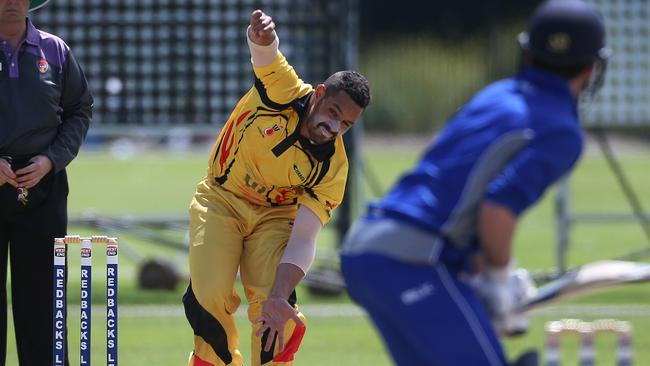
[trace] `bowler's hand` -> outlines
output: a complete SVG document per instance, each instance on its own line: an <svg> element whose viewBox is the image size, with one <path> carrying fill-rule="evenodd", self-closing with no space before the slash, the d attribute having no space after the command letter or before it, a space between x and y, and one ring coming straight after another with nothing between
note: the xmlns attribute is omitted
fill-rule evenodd
<svg viewBox="0 0 650 366"><path fill-rule="evenodd" d="M284 329L288 320L292 319L298 327L304 327L303 321L298 317L296 309L290 305L286 299L275 297L268 298L263 307L261 316L256 319L254 323L263 323L256 333L256 337L261 337L267 329L270 330L269 334L263 347L265 352L270 352L276 333L278 337L279 349L282 352L284 348Z"/></svg>
<svg viewBox="0 0 650 366"><path fill-rule="evenodd" d="M254 43L263 46L268 46L276 39L275 25L271 17L258 9L252 12L250 18L250 27L248 30L248 36Z"/></svg>
<svg viewBox="0 0 650 366"><path fill-rule="evenodd" d="M23 168L16 171L17 179L16 178L17 187L21 187L29 189L38 184L42 178L52 170L53 165L49 158L43 155L37 155L30 159L31 164Z"/></svg>
<svg viewBox="0 0 650 366"><path fill-rule="evenodd" d="M13 171L10 164L7 160L0 158L0 186L5 185L3 184L8 183L13 186L17 187L16 179L16 175Z"/></svg>

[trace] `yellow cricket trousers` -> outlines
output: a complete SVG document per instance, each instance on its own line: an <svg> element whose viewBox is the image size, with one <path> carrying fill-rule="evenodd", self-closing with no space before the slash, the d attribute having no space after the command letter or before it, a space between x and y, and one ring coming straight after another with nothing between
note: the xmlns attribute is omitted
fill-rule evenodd
<svg viewBox="0 0 650 366"><path fill-rule="evenodd" d="M249 303L248 314L249 321L254 322L261 314L262 307L272 287L278 265L288 241L296 211L297 206L265 207L251 204L206 179L199 184L190 206L190 247L189 251L190 273L190 284L183 298L186 316L194 331L194 351L187 366L217 366L226 365L241 366L243 362L239 347L239 334L235 323L234 314L241 302L235 287L236 276L239 269L246 296ZM253 325L251 337L252 350L251 361L253 366L266 365L291 365L305 330L290 320L285 329L285 347L283 353L279 351L276 337L273 349L268 353L263 351L262 342L268 336L268 330L261 338L254 335L260 324ZM295 306L295 291L289 302Z"/></svg>

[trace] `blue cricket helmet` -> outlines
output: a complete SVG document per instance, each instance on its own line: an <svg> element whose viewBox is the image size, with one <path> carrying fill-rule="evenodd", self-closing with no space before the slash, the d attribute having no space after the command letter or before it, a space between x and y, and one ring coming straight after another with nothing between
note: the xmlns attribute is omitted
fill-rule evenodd
<svg viewBox="0 0 650 366"><path fill-rule="evenodd" d="M604 22L602 16L592 4L579 0L550 0L541 4L536 10L530 20L528 30L519 35L519 42L524 52L548 64L559 66L568 66L585 65L600 60L605 60L611 55L611 50L606 44L606 38Z"/></svg>

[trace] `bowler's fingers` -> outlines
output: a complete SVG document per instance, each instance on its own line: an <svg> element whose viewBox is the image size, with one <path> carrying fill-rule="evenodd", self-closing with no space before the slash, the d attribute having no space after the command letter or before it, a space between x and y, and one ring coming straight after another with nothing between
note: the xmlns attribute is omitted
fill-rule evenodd
<svg viewBox="0 0 650 366"><path fill-rule="evenodd" d="M264 14L260 9L256 9L251 13L250 20L250 25L253 26L255 25Z"/></svg>
<svg viewBox="0 0 650 366"><path fill-rule="evenodd" d="M251 15L250 20L250 25L253 31L257 33L259 31L264 28L263 27L263 17L265 17L265 15L260 9L254 11Z"/></svg>
<svg viewBox="0 0 650 366"><path fill-rule="evenodd" d="M275 24L270 16L269 18L262 22L263 29L259 32L263 34L265 33L268 34L272 33L275 29Z"/></svg>
<svg viewBox="0 0 650 366"><path fill-rule="evenodd" d="M262 337L264 333L268 330L270 331L264 343L262 346L265 352L269 352L272 346L276 331L272 329L268 321L266 321L265 317L266 316L262 315L256 319L254 323L262 323L262 324L255 334L256 337Z"/></svg>
<svg viewBox="0 0 650 366"><path fill-rule="evenodd" d="M255 10L251 15L250 24L252 32L257 36L261 37L266 34L269 34L274 31L275 25L271 16L267 15L260 10Z"/></svg>
<svg viewBox="0 0 650 366"><path fill-rule="evenodd" d="M284 332L281 328L280 330L277 330L276 332L278 336L278 343L279 341L278 347L280 352L282 352L284 349ZM269 343L268 341L267 339L267 343ZM270 349L266 351L270 351Z"/></svg>
<svg viewBox="0 0 650 366"><path fill-rule="evenodd" d="M261 337L264 333L266 331L271 327L264 314L262 314L256 319L254 323L256 324L261 323L261 325L259 329L255 333L257 337Z"/></svg>

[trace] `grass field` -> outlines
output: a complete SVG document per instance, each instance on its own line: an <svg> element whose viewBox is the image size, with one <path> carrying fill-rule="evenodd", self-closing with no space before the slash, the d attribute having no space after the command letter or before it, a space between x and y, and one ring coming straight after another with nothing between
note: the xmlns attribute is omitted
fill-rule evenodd
<svg viewBox="0 0 650 366"><path fill-rule="evenodd" d="M113 215L183 215L193 192L193 188L205 173L208 151L202 150L185 154L143 151L137 154L137 159L127 160L116 159L106 152L82 152L69 169L71 190L70 199L71 217L90 212ZM120 359L123 366L153 364L162 366L183 365L191 348L191 332L178 305L183 291L182 285L172 292L138 290L136 284L137 262L123 251L120 260ZM315 313L311 317L308 311L309 329L297 358L297 364L317 366L390 365L389 359L376 334L364 316L358 314L328 315ZM589 319L600 317L614 317L631 321L634 327L634 345L637 365L650 365L650 313L646 307L650 304L650 285L633 285L592 295L567 303L585 306L608 304L607 311L601 313L585 310L570 313L560 309L555 313L544 312L533 315L530 334L505 343L510 355L531 347L541 349L543 345L543 325L545 321L567 316ZM615 257L649 245L640 227L635 223L597 224L578 223L572 231L572 245L569 252L569 263L573 266L594 260ZM595 152L588 152L571 180L572 208L577 212L629 212L626 202L603 158ZM519 264L530 269L548 269L554 265L554 245L553 190L540 204L525 215L517 233L515 253ZM377 176L382 187L386 188L416 159L423 142L395 145L385 144L370 144L364 148L368 168ZM650 206L650 171L648 164L648 145L635 149L621 149L620 156L625 170L645 206ZM164 257L176 263L183 273L187 271L184 253L141 241L123 233L119 237L142 257ZM93 317L94 364L104 363L104 316L100 313ZM101 308L105 283L102 254L95 257L93 302L96 310ZM316 297L300 288L299 298L303 304L314 306L325 303L351 307L346 296L331 298ZM69 298L71 304L79 302L78 260L72 252L70 264ZM76 310L69 313L70 348L72 360L78 360L78 314ZM612 339L605 338L600 360L602 365L614 365ZM333 233L327 229L319 240L319 249L323 254L335 246ZM237 316L242 329L242 349L245 356L249 353L248 325L244 316ZM13 336L10 329L7 365L17 365ZM575 364L575 342L568 341L567 364ZM90 234L89 229L72 227L70 233ZM155 304L160 307L138 307L144 304Z"/></svg>

